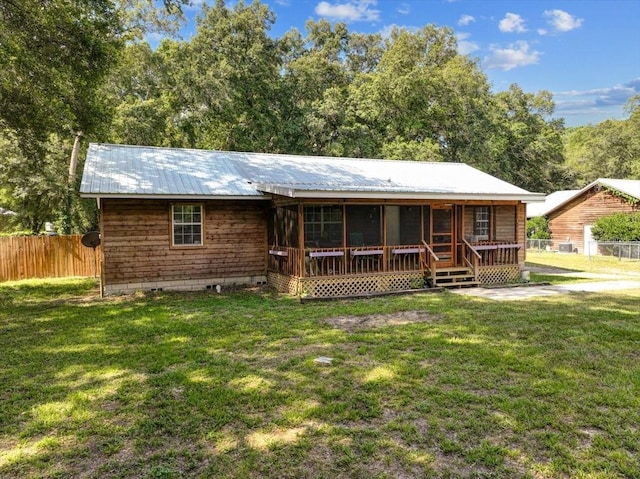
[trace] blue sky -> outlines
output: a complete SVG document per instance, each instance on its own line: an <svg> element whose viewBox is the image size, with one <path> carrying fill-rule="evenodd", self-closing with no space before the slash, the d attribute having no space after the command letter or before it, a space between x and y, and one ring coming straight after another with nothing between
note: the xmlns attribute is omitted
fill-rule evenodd
<svg viewBox="0 0 640 479"><path fill-rule="evenodd" d="M278 16L271 33L276 38L293 27L303 32L307 20L324 18L333 22L347 22L350 32L387 34L395 26L415 29L427 24L452 27L458 39L460 52L478 59L495 92L507 89L511 83L516 83L526 92L551 91L556 103L556 116L564 118L567 126L594 124L609 118L625 119L624 106L630 96L640 93L640 0L590 0L586 1L506 0L261 0ZM191 21L203 2L211 0L194 0L194 6L184 10ZM193 29L192 24L184 29L186 38ZM228 0L227 5L235 3Z"/></svg>

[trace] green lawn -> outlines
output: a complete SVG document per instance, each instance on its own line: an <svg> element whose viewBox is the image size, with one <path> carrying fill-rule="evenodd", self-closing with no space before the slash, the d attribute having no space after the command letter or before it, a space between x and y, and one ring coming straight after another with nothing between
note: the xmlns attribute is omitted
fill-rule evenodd
<svg viewBox="0 0 640 479"><path fill-rule="evenodd" d="M514 302L492 302L443 292L400 297L302 304L291 298L261 292L160 294L99 300L91 280L0 283L0 477L169 478L193 477L278 478L412 478L416 477L585 478L640 478L640 290L603 295L575 294ZM320 355L334 358L332 365L324 366L313 362Z"/></svg>

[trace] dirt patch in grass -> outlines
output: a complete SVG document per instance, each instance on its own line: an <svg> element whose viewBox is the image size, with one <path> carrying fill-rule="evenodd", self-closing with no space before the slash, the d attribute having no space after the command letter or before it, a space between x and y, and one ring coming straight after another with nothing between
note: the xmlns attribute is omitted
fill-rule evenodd
<svg viewBox="0 0 640 479"><path fill-rule="evenodd" d="M434 323L439 322L443 317L439 314L432 313L425 311L403 311L389 314L375 314L363 316L342 316L325 319L325 321L332 326L345 331L355 331L355 330L376 328L388 326L397 326L418 323Z"/></svg>

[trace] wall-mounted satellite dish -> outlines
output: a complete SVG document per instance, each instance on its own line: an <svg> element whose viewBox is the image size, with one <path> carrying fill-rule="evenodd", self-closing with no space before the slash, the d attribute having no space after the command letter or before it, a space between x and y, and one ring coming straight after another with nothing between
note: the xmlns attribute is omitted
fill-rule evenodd
<svg viewBox="0 0 640 479"><path fill-rule="evenodd" d="M83 235L81 239L81 242L84 246L93 248L94 249L100 245L100 236L99 232L95 231L91 231Z"/></svg>
<svg viewBox="0 0 640 479"><path fill-rule="evenodd" d="M99 232L95 231L91 231L83 235L81 239L81 243L86 247L92 248L94 252L94 279L97 274L97 264L96 249L100 244L100 236Z"/></svg>

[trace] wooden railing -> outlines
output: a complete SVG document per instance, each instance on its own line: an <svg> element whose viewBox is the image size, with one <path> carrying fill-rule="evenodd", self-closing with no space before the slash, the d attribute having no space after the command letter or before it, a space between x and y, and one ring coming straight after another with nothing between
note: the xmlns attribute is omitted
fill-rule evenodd
<svg viewBox="0 0 640 479"><path fill-rule="evenodd" d="M509 265L518 264L518 252L524 246L521 244L506 242L489 241L487 242L483 242L473 245L473 249L480 255L480 266Z"/></svg>
<svg viewBox="0 0 640 479"><path fill-rule="evenodd" d="M268 269L275 272L298 277L302 276L301 261L301 250L297 248L287 247L274 247L269 248L268 263Z"/></svg>
<svg viewBox="0 0 640 479"><path fill-rule="evenodd" d="M423 269L427 274L430 279L431 283L430 287L436 285L436 275L437 263L439 260L438 256L436 255L427 243L423 239L422 243L424 248L424 253L421 257L421 262Z"/></svg>
<svg viewBox="0 0 640 479"><path fill-rule="evenodd" d="M289 247L270 247L268 257L268 270L297 277L332 276L366 274L389 272L409 272L422 271L435 283L437 264L440 259L425 241L418 245L374 246L300 249ZM518 252L522 245L504 242L484 242L480 244L472 244L463 239L459 246L460 262L472 270L477 281L480 266L518 264Z"/></svg>
<svg viewBox="0 0 640 479"><path fill-rule="evenodd" d="M472 269L474 276L474 280L477 281L478 279L478 269L482 259L481 255L477 252L471 244L464 239L462 239L462 259L466 265Z"/></svg>
<svg viewBox="0 0 640 479"><path fill-rule="evenodd" d="M298 277L349 275L366 274L388 272L411 272L423 270L421 263L421 257L426 250L423 245L396 245L394 246L364 246L340 248L308 248L303 251L297 248L281 247L271 247L269 251L268 266L269 270Z"/></svg>

